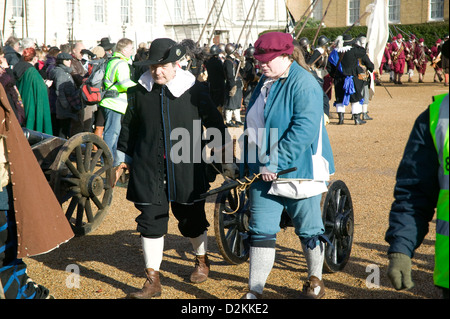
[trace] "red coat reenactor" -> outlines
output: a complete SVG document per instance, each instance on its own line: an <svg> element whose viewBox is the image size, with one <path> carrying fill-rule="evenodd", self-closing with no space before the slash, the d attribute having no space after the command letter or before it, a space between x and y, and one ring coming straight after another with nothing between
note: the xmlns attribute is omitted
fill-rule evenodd
<svg viewBox="0 0 450 319"><path fill-rule="evenodd" d="M442 40L438 39L435 44L431 49L430 60L431 58L431 65L434 69L435 71L434 78L434 82L438 82L438 78L440 83L441 82L443 81L442 71L441 48Z"/></svg>
<svg viewBox="0 0 450 319"><path fill-rule="evenodd" d="M424 39L420 38L418 44L415 49L414 58L414 62L417 70L419 74L419 83L424 83L423 78L426 71L427 63L428 63L428 59L427 55L431 55L431 50L427 48L424 44Z"/></svg>
<svg viewBox="0 0 450 319"><path fill-rule="evenodd" d="M404 71L406 55L405 52L405 45L403 41L403 38L401 34L398 34L395 41L392 42L390 48L390 54L392 59L394 75L394 83L397 84L403 84L401 81L401 76L403 75Z"/></svg>
<svg viewBox="0 0 450 319"><path fill-rule="evenodd" d="M412 78L414 74L414 67L415 69L414 60L414 56L415 48L417 44L417 39L415 35L412 35L409 41L405 43L406 57L407 70L408 78L408 82L412 82Z"/></svg>

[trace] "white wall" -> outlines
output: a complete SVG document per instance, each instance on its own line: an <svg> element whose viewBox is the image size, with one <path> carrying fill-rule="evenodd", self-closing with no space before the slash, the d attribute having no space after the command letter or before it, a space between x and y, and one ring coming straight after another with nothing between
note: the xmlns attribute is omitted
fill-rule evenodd
<svg viewBox="0 0 450 319"><path fill-rule="evenodd" d="M145 0L130 0L130 22L127 26L125 36L138 43L150 41L159 37L169 37L179 41L187 37L197 41L212 6L215 0L183 0L183 18L180 22L175 20L173 10L174 0L155 0L155 15L154 24L145 23ZM120 0L107 0L105 8L105 20L103 24L94 21L93 0L75 0L75 15L73 33L74 39L83 41L88 48L95 46L102 37L110 37L112 42L117 42L123 35L120 13ZM59 45L68 41L68 30L66 0L28 0L28 37L35 38L40 45L46 40L46 44L53 45ZM258 33L268 29L285 28L286 18L284 0L260 0L256 18L251 31L248 42L255 43ZM217 30L228 31L230 43L237 41L245 19L254 0L226 0L222 14L217 25ZM213 11L207 27L200 42L202 44L206 42L217 19L217 15L223 0L217 0L216 5L217 9ZM4 42L11 34L11 26L9 22L12 15L12 1L7 2ZM16 22L15 29L16 36L22 38L22 17L15 17ZM245 42L253 13L251 15L246 27L241 37L241 43ZM46 18L46 32L44 37L44 2L46 2L47 11ZM0 31L3 26L3 12L4 0L0 3L1 17Z"/></svg>

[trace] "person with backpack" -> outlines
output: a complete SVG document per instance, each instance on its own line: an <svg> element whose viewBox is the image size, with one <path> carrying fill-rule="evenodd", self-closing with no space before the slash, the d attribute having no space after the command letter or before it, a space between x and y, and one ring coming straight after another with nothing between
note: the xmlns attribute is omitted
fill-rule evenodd
<svg viewBox="0 0 450 319"><path fill-rule="evenodd" d="M93 126L93 133L98 136L102 138L103 138L104 125L105 121L104 118L103 113L100 108L96 108L96 110L93 115L94 119ZM97 46L92 49L92 53L94 53L95 57L89 62L88 71L89 75L91 75L93 71L94 63L98 63L98 60L104 60L106 57L106 53L103 47L99 46Z"/></svg>
<svg viewBox="0 0 450 319"><path fill-rule="evenodd" d="M132 63L131 56L133 52L133 41L127 38L122 38L117 43L115 51L112 57L108 63L105 71L104 84L105 90L109 91L107 95L101 100L100 104L105 119L104 136L104 140L112 152L114 161L112 165L116 166L125 161L124 153L117 153L117 143L121 128L121 121L127 109L128 104L127 95L127 90L132 87L136 86L136 83L131 80L131 70L130 66Z"/></svg>

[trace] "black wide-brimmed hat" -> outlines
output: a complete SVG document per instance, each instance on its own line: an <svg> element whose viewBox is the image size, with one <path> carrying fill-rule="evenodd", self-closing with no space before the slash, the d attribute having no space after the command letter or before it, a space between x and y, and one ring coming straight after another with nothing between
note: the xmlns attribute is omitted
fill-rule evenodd
<svg viewBox="0 0 450 319"><path fill-rule="evenodd" d="M350 35L348 34L344 34L343 37L344 42L344 46L353 45L355 43L355 39Z"/></svg>
<svg viewBox="0 0 450 319"><path fill-rule="evenodd" d="M149 51L147 59L142 61L136 62L135 65L144 66L152 65L157 64L165 64L178 61L185 55L186 51L185 47L168 38L159 38L152 41Z"/></svg>
<svg viewBox="0 0 450 319"><path fill-rule="evenodd" d="M100 40L99 46L103 47L105 51L107 51L113 49L116 44L117 43L111 43L109 39L110 38L105 37Z"/></svg>

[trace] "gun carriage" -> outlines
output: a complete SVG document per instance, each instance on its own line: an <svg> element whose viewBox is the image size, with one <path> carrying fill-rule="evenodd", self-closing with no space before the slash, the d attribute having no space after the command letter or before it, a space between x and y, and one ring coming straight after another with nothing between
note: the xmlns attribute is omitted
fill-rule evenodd
<svg viewBox="0 0 450 319"><path fill-rule="evenodd" d="M96 229L107 215L112 199L113 190L111 182L114 177L114 173L112 153L104 141L97 135L90 133L79 133L68 140L23 128L24 133L40 166L63 210L76 236L86 235Z"/></svg>
<svg viewBox="0 0 450 319"><path fill-rule="evenodd" d="M249 179L244 178L236 181L225 181L222 186L202 195L204 198L217 194L215 203L214 220L215 237L221 254L229 264L241 264L249 259L249 247L246 241L248 236L250 212L248 194L242 187ZM342 180L334 180L329 183L327 192L322 195L321 205L325 234L331 242L325 244L324 270L332 273L340 271L344 268L350 258L354 229L354 216L352 199L348 188ZM293 227L292 222L286 211L283 211L280 223L280 228Z"/></svg>

